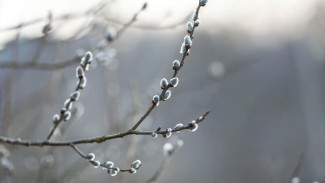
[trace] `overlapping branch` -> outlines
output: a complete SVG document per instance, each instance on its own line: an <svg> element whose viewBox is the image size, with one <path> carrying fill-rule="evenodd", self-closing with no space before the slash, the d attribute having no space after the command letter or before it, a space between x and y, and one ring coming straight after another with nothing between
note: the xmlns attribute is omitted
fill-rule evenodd
<svg viewBox="0 0 325 183"><path fill-rule="evenodd" d="M62 62L52 63L36 62L35 60L31 60L26 62L18 62L12 61L0 62L0 68L7 69L11 68L12 69L26 69L47 70L56 70L63 69L63 68L77 64L79 62L79 58L78 57L74 57L74 58L63 61ZM135 22L136 22L137 18L142 11L146 9L148 3L144 3L141 9L135 13L128 23L124 24L123 25L116 33L116 35L114 39L110 39L109 41L111 42L115 41L119 37ZM34 20L36 21L29 22L23 25L27 25L35 23L41 20ZM92 9L88 11L87 10L87 14L94 12L96 9ZM71 15L70 16L66 15L58 18L60 18L75 17ZM96 52L97 48L96 47L95 50L91 50ZM9 28L12 29L16 27L14 27Z"/></svg>

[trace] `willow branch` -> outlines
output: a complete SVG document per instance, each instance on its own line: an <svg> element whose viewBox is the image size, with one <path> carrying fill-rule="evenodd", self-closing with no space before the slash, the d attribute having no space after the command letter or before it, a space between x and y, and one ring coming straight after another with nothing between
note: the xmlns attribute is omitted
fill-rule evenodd
<svg viewBox="0 0 325 183"><path fill-rule="evenodd" d="M155 104L152 104L142 117L139 119L131 129L132 130L136 130L142 122L146 119L156 106ZM176 77L179 71L183 66L185 62L186 57L189 55L189 48L186 48L186 51L183 53L182 58L180 63L180 67L177 69L175 69L172 77ZM166 92L170 87L169 84L167 87L163 89L160 95L160 101ZM194 27L190 34L191 41L192 40L194 39L193 35L196 28L197 27ZM197 12L198 15L201 6L199 4L196 10ZM194 22L196 20L195 18Z"/></svg>
<svg viewBox="0 0 325 183"><path fill-rule="evenodd" d="M98 166L102 167L106 169L112 169L117 170L117 167L113 167L109 168L104 164L106 163L101 163L98 161L97 160L98 164L96 165L96 162L93 160L89 160L89 157L79 149L76 145L72 144L70 144L70 148L71 146L77 153L78 154L83 158L86 160L90 161L88 162L95 166ZM120 169L117 171L122 172L128 172L131 170L127 169Z"/></svg>
<svg viewBox="0 0 325 183"><path fill-rule="evenodd" d="M155 134L163 135L169 133L166 131L141 131L130 130L124 132L111 135L107 135L86 139L77 140L71 141L62 141L52 142L47 140L45 141L34 141L17 139L0 136L0 142L3 143L14 145L29 146L40 146L38 147L47 146L71 146L71 144L77 145L78 144L100 143L114 139L122 138L126 136L133 135L149 135L151 136L153 132L157 133ZM172 132L176 132L190 129L192 128L191 124L189 124L177 129L173 129ZM197 124L198 124L205 120L206 116L208 115L210 111L209 111L204 114L204 115L200 117L195 120Z"/></svg>

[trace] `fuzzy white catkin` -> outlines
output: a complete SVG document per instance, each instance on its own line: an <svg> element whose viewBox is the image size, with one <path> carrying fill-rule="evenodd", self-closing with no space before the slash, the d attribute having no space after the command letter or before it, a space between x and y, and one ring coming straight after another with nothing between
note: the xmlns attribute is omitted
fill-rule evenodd
<svg viewBox="0 0 325 183"><path fill-rule="evenodd" d="M196 19L198 19L198 15L197 10L194 10L192 18L195 22Z"/></svg>
<svg viewBox="0 0 325 183"><path fill-rule="evenodd" d="M170 128L168 128L167 131L166 135L165 133L166 138L167 138L171 137L172 133L172 129Z"/></svg>
<svg viewBox="0 0 325 183"><path fill-rule="evenodd" d="M80 93L79 91L76 91L72 93L71 94L70 96L71 100L76 101L79 99Z"/></svg>
<svg viewBox="0 0 325 183"><path fill-rule="evenodd" d="M90 51L86 52L86 53L84 57L85 61L86 64L90 64L92 62L93 58L93 56L91 52Z"/></svg>
<svg viewBox="0 0 325 183"><path fill-rule="evenodd" d="M198 127L197 123L196 125L195 123L192 128L190 130L193 132L197 131Z"/></svg>
<svg viewBox="0 0 325 183"><path fill-rule="evenodd" d="M299 177L294 177L291 179L291 183L299 183L300 181Z"/></svg>
<svg viewBox="0 0 325 183"><path fill-rule="evenodd" d="M87 70L86 68L87 64L85 61L85 57L82 57L80 64L84 69L86 72Z"/></svg>
<svg viewBox="0 0 325 183"><path fill-rule="evenodd" d="M172 153L174 149L174 146L170 143L165 143L163 147L163 154L166 156L170 156Z"/></svg>
<svg viewBox="0 0 325 183"><path fill-rule="evenodd" d="M85 77L84 77L81 79L80 80L78 84L78 88L80 89L84 89L86 86L87 82L87 78Z"/></svg>
<svg viewBox="0 0 325 183"><path fill-rule="evenodd" d="M64 121L68 121L71 117L71 112L70 111L66 111L63 115L63 119Z"/></svg>
<svg viewBox="0 0 325 183"><path fill-rule="evenodd" d="M169 86L176 87L178 85L179 81L180 80L176 77L175 77L171 79L169 84L171 85Z"/></svg>
<svg viewBox="0 0 325 183"><path fill-rule="evenodd" d="M156 137L158 136L156 132L152 132L151 136L154 138L158 138Z"/></svg>
<svg viewBox="0 0 325 183"><path fill-rule="evenodd" d="M53 115L52 121L54 122L52 123L58 123L60 120L60 116L58 114L54 114L56 115Z"/></svg>
<svg viewBox="0 0 325 183"><path fill-rule="evenodd" d="M167 132L169 133L166 133L165 137L168 138L172 136L172 132Z"/></svg>
<svg viewBox="0 0 325 183"><path fill-rule="evenodd" d="M160 97L158 95L154 95L156 96L153 96L152 102L157 106L159 105Z"/></svg>
<svg viewBox="0 0 325 183"><path fill-rule="evenodd" d="M198 18L196 21L195 19L194 25L195 27L199 26L200 22L200 20Z"/></svg>
<svg viewBox="0 0 325 183"><path fill-rule="evenodd" d="M198 123L197 125L196 121L193 120L190 124L192 127L191 126L190 131L195 132L198 128Z"/></svg>
<svg viewBox="0 0 325 183"><path fill-rule="evenodd" d="M106 161L103 166L107 168L113 168L114 167L114 163L111 161Z"/></svg>
<svg viewBox="0 0 325 183"><path fill-rule="evenodd" d="M142 165L142 162L139 160L135 160L137 161L134 161L131 165L132 168L137 169Z"/></svg>
<svg viewBox="0 0 325 183"><path fill-rule="evenodd" d="M129 172L132 174L136 173L136 169L132 168L131 169L130 167Z"/></svg>
<svg viewBox="0 0 325 183"><path fill-rule="evenodd" d="M161 89L165 89L168 85L168 83L167 79L163 78L160 82L160 85Z"/></svg>
<svg viewBox="0 0 325 183"><path fill-rule="evenodd" d="M77 78L81 78L85 76L83 68L80 66L79 65L76 69L76 76Z"/></svg>
<svg viewBox="0 0 325 183"><path fill-rule="evenodd" d="M187 25L187 29L189 32L193 31L193 24L190 22L188 22Z"/></svg>
<svg viewBox="0 0 325 183"><path fill-rule="evenodd" d="M184 42L185 46L191 46L192 45L192 41L189 35L186 35L184 38Z"/></svg>
<svg viewBox="0 0 325 183"><path fill-rule="evenodd" d="M163 101L164 99L164 101L169 99L171 95L171 91L169 90L167 90L162 98Z"/></svg>
<svg viewBox="0 0 325 183"><path fill-rule="evenodd" d="M179 60L174 60L172 64L173 64L173 68L174 70L178 70L180 68L180 64Z"/></svg>
<svg viewBox="0 0 325 183"><path fill-rule="evenodd" d="M112 176L116 176L120 170L117 166L116 168L108 169L108 173Z"/></svg>
<svg viewBox="0 0 325 183"><path fill-rule="evenodd" d="M72 107L72 101L71 103L70 98L66 99L64 103L64 107L68 110L70 110Z"/></svg>
<svg viewBox="0 0 325 183"><path fill-rule="evenodd" d="M93 162L94 168L98 168L100 166L100 162L99 161L95 161Z"/></svg>
<svg viewBox="0 0 325 183"><path fill-rule="evenodd" d="M88 71L90 67L88 66L91 64L86 64L84 67L85 71Z"/></svg>
<svg viewBox="0 0 325 183"><path fill-rule="evenodd" d="M182 54L186 53L186 47L184 41L181 46L180 53Z"/></svg>
<svg viewBox="0 0 325 183"><path fill-rule="evenodd" d="M87 157L88 160L90 161L94 161L95 159L95 154L93 153L89 153Z"/></svg>
<svg viewBox="0 0 325 183"><path fill-rule="evenodd" d="M174 130L178 130L182 128L184 125L181 123L179 123L175 125ZM179 133L179 131L175 132L178 133Z"/></svg>

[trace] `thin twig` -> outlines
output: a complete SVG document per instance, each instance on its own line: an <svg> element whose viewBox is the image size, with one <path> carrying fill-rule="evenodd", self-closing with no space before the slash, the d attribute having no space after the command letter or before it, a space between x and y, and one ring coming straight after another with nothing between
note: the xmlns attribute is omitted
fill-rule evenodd
<svg viewBox="0 0 325 183"><path fill-rule="evenodd" d="M289 181L288 182L290 183L291 181L291 179L295 178L293 177L298 177L300 171L302 167L303 162L305 155L305 154L306 153L302 152L296 166L295 167L294 172L293 170L292 176L291 176Z"/></svg>
<svg viewBox="0 0 325 183"><path fill-rule="evenodd" d="M139 126L146 118L156 106L155 104L152 104L142 117L139 119L131 129L132 130L136 130ZM173 77L176 77L179 71L183 66L185 62L185 59L188 55L189 48L186 48L186 50L183 54L180 65L179 69L175 69L174 74L173 72ZM161 100L165 93L170 87L171 86L168 86L164 89L163 89L160 95L160 100ZM191 41L192 40L194 39L193 35L196 27L194 27L190 34ZM199 4L196 10L197 12L198 15L201 6Z"/></svg>
<svg viewBox="0 0 325 183"><path fill-rule="evenodd" d="M169 161L170 157L164 157L164 158L159 167L152 177L147 181L145 182L147 183L151 183L156 181L161 174L162 172L165 168Z"/></svg>
<svg viewBox="0 0 325 183"><path fill-rule="evenodd" d="M114 139L121 138L131 135L149 135L151 136L153 132L154 132L161 135L169 133L166 131L140 131L130 130L124 132L111 135L107 135L86 139L77 140L71 141L64 141L52 142L45 140L47 141L33 141L17 139L0 136L0 142L3 143L14 145L29 146L40 146L38 147L47 146L71 146L71 144L77 145L78 144L100 143ZM172 132L182 131L185 130L190 129L192 128L191 124L189 124L177 129L178 130L173 129ZM205 120L206 116L208 115L210 111L208 111L200 118L196 119L196 124L200 123Z"/></svg>
<svg viewBox="0 0 325 183"><path fill-rule="evenodd" d="M123 26L117 33L116 38L117 38L128 28L136 21L139 14L144 10L145 10L147 5L146 6L146 1L144 4L138 12L134 14L131 20L125 24Z"/></svg>
<svg viewBox="0 0 325 183"><path fill-rule="evenodd" d="M72 144L69 145L83 158L90 161L89 162L93 165L95 165L94 162L95 164L94 160L91 160L88 159L87 155L84 154L76 145ZM98 165L95 166L100 166L106 169L113 169L117 170L117 168L119 172L130 172L130 169L120 169L116 167L112 167L108 168L105 164L106 163L100 163L100 161Z"/></svg>
<svg viewBox="0 0 325 183"><path fill-rule="evenodd" d="M72 144L69 145L82 157L86 159L87 159L87 157L79 148L78 149L76 145Z"/></svg>
<svg viewBox="0 0 325 183"><path fill-rule="evenodd" d="M173 23L167 24L169 25L154 25L152 24L148 25L140 24L132 25L131 27L136 29L147 30L163 30L175 28L182 25L188 21L192 14L191 12L190 14L182 18L178 21ZM122 23L122 22L112 18L104 17L103 19L108 22L112 22L116 24L124 26L128 23Z"/></svg>
<svg viewBox="0 0 325 183"><path fill-rule="evenodd" d="M169 154L165 155L160 165L156 171L154 173L151 178L146 181L146 183L148 183L155 182L159 177L164 170L168 164L172 156L179 147L178 145L173 145L173 148Z"/></svg>

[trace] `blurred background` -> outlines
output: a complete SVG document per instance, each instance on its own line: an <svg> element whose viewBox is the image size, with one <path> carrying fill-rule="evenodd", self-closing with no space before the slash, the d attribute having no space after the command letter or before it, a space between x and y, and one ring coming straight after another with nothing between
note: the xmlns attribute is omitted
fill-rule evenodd
<svg viewBox="0 0 325 183"><path fill-rule="evenodd" d="M155 173L161 172L156 182L218 182L222 183L253 182L290 182L293 177L299 177L301 182L325 182L325 120L325 22L325 0L319 0L214 0L209 0L208 4L200 10L200 25L196 30L191 52L178 76L180 82L169 100L160 104L143 123L140 130L154 130L159 126L163 128L173 127L178 122L187 123L208 111L213 110L195 133L185 131L169 138L152 138L148 136L131 136L98 144L88 144L77 146L86 153L94 152L100 161L110 160L122 168L129 167L130 162L139 159L144 163L137 174L122 173L115 177L110 176L102 170L94 168L69 147L28 147L0 144L0 182L147 182ZM160 1L148 0L147 8L141 11L144 1L124 0L69 1L35 0L28 1L16 0L6 1L0 0L0 136L36 140L44 140L52 127L51 117L60 110L65 100L76 87L75 68L84 52L90 50L94 53L95 61L87 74L88 85L81 93L80 101L74 105L72 119L61 126L54 135L53 140L73 140L120 132L129 129L151 105L152 96L160 92L159 81L164 77L169 79L172 74L172 60L181 59L180 47L186 32L186 23L191 20L193 11L198 4L198 0ZM172 156L166 158L163 153L163 144L170 142L176 149ZM166 166L160 171L159 166L165 162ZM136 21L131 20L139 12Z"/></svg>

